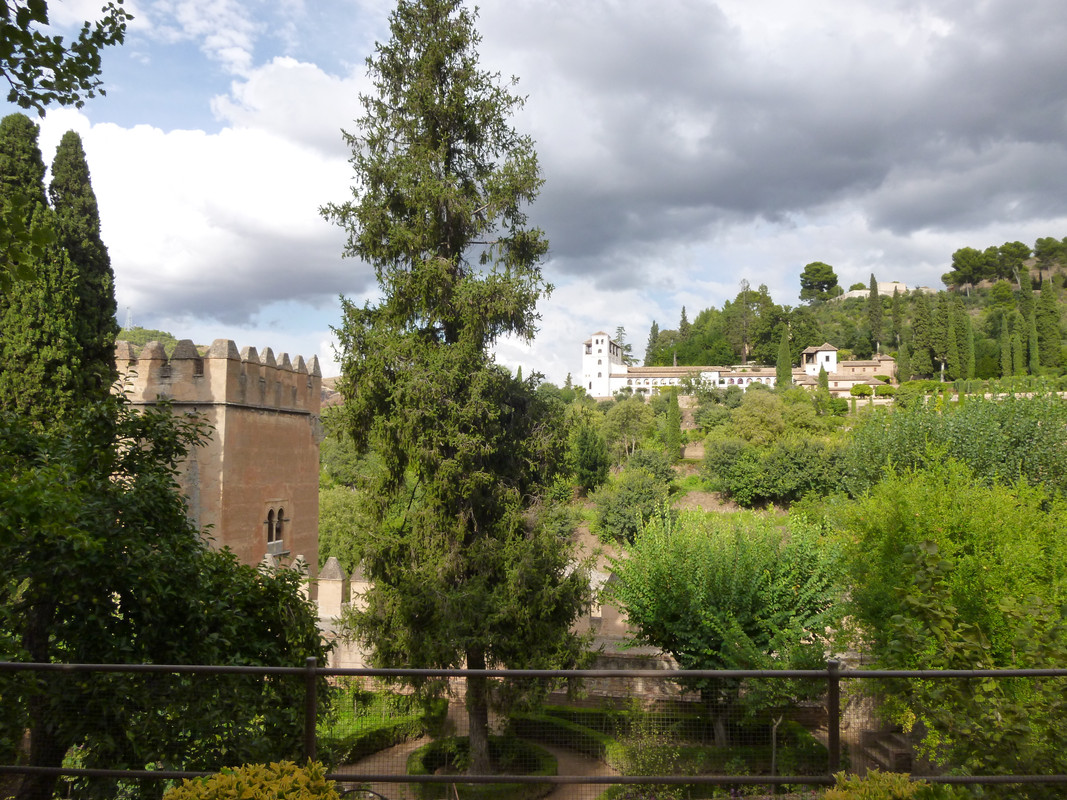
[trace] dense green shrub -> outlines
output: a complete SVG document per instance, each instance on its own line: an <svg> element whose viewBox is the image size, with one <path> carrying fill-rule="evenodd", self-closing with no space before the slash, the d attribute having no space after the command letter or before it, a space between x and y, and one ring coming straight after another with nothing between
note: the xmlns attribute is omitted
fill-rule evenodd
<svg viewBox="0 0 1067 800"><path fill-rule="evenodd" d="M513 737L494 737L489 738L490 757L495 768L502 773L521 775L548 776L557 774L557 760L549 752L538 746ZM422 800L451 797L453 788L461 800L536 800L548 794L552 788L551 783L514 784L510 783L488 784L457 784L433 783L416 784L416 795ZM416 750L408 757L407 768L408 775L430 775L444 771L462 772L468 761L469 741L467 737L450 737L437 740Z"/></svg>
<svg viewBox="0 0 1067 800"><path fill-rule="evenodd" d="M759 448L736 439L711 439L706 443L703 476L728 498L745 507L770 503L789 504L812 492L828 494L839 489L841 482L841 448L836 443L811 437L791 436L776 441L768 447Z"/></svg>
<svg viewBox="0 0 1067 800"><path fill-rule="evenodd" d="M581 426L570 447L570 457L576 482L583 492L592 491L607 480L611 460L605 439L593 425L588 424Z"/></svg>
<svg viewBox="0 0 1067 800"><path fill-rule="evenodd" d="M631 541L646 521L666 507L669 491L669 485L644 469L623 469L614 481L599 488L593 495L595 506L595 531L603 540Z"/></svg>
<svg viewBox="0 0 1067 800"><path fill-rule="evenodd" d="M835 786L827 790L823 796L823 800L947 800L958 797L969 797L965 789L937 784L932 785L920 780L912 781L906 773L884 773L875 769L870 771L863 777L838 773L835 777L837 782Z"/></svg>
<svg viewBox="0 0 1067 800"><path fill-rule="evenodd" d="M835 417L841 417L845 415L849 412L849 402L843 398L837 397L833 397L829 400L827 408L829 413Z"/></svg>
<svg viewBox="0 0 1067 800"><path fill-rule="evenodd" d="M1021 482L1009 487L977 483L966 466L952 460L922 469L890 474L859 500L842 506L835 525L854 543L850 552L852 616L879 669L1041 668L1067 660L1067 638L1062 609L1067 601L1067 550L1061 533L1067 524L1067 502ZM1001 679L972 681L895 681L883 688L885 717L919 733L921 754L942 767L970 774L1058 774L1067 770L1067 740L1061 723L1065 701L1061 682ZM1061 796L1057 787L1016 787L989 796L1019 798L1053 798Z"/></svg>
<svg viewBox="0 0 1067 800"><path fill-rule="evenodd" d="M668 485L673 481L676 475L672 461L668 454L662 451L645 448L640 448L631 455L626 464L626 469L637 469L646 471L662 483Z"/></svg>
<svg viewBox="0 0 1067 800"><path fill-rule="evenodd" d="M280 797L289 800L340 800L334 783L325 779L325 771L321 764L309 762L306 767L300 767L292 762L278 762L269 764L251 764L232 769L225 769L219 773L205 778L188 779L164 794L164 800L275 800Z"/></svg>

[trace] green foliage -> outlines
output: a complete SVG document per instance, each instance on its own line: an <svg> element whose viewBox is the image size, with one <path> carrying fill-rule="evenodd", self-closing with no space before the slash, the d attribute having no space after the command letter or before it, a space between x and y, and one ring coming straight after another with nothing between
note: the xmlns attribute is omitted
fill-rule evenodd
<svg viewBox="0 0 1067 800"><path fill-rule="evenodd" d="M139 327L135 327L121 330L116 335L116 340L127 341L136 346L140 347L152 341L159 341L169 354L178 340L173 334L164 331Z"/></svg>
<svg viewBox="0 0 1067 800"><path fill-rule="evenodd" d="M832 267L822 262L812 262L806 265L800 277L801 288L800 299L807 302L814 302L828 299L834 295L834 290L838 290L838 279Z"/></svg>
<svg viewBox="0 0 1067 800"><path fill-rule="evenodd" d="M75 131L67 131L61 140L51 167L51 179L48 192L54 214L58 243L69 256L76 278L75 336L80 350L81 366L77 376L79 384L75 391L84 399L101 399L107 395L118 376L114 364L114 347L118 326L115 320L114 278L107 249L100 237L100 221L96 198L91 185L89 171L80 137Z"/></svg>
<svg viewBox="0 0 1067 800"><path fill-rule="evenodd" d="M871 769L862 777L841 773L835 774L836 783L834 787L826 790L822 800L949 800L956 797L963 797L962 790L948 786L936 784L929 784L921 780L912 780L907 774L882 772L876 769Z"/></svg>
<svg viewBox="0 0 1067 800"><path fill-rule="evenodd" d="M606 541L632 541L645 522L666 507L669 491L668 484L647 470L639 467L626 468L610 483L599 488L592 497L595 507L594 527L599 537Z"/></svg>
<svg viewBox="0 0 1067 800"><path fill-rule="evenodd" d="M122 7L122 0L107 3L103 9L104 15L94 25L85 22L76 39L65 41L63 36L48 33L48 3L44 0L5 0L0 7L0 73L8 83L7 101L26 109L33 108L43 115L45 106L53 103L81 107L86 99L105 92L100 87L101 49L123 42L126 24L131 17ZM48 225L27 226L35 195L3 191L0 203L0 294L9 293L15 281L29 280L36 272L36 266L45 256L46 246L54 241L54 235Z"/></svg>
<svg viewBox="0 0 1067 800"><path fill-rule="evenodd" d="M608 409L604 417L603 430L609 448L617 461L621 461L636 451L645 439L651 435L655 427L654 412L641 396L634 396L618 401Z"/></svg>
<svg viewBox="0 0 1067 800"><path fill-rule="evenodd" d="M462 800L534 800L547 794L552 784L538 783L519 784L511 783L487 784L440 784L416 783L416 796L428 800L453 796L452 792ZM546 750L534 744L511 737L493 737L489 739L489 748L494 761L504 773L537 776L552 776L558 773L557 758ZM443 772L465 771L471 757L468 737L452 737L434 741L412 752L407 761L408 775L428 775Z"/></svg>
<svg viewBox="0 0 1067 800"><path fill-rule="evenodd" d="M622 556L611 561L616 580L608 585L607 598L625 611L635 632L634 642L656 646L672 654L683 669L753 669L794 668L823 663L826 629L835 625L839 615L839 559L837 549L802 519L792 519L788 536L772 521L748 515L726 519L713 515L683 513L675 523L668 517L653 517ZM768 698L752 687L745 692L740 681L721 680L696 682L716 723L716 742L725 745L725 714L744 700L754 706L775 705L781 698ZM791 691L804 691L800 686L790 686Z"/></svg>
<svg viewBox="0 0 1067 800"><path fill-rule="evenodd" d="M621 746L611 748L607 755L607 763L618 774L632 776L677 775L680 766L681 748L676 736L665 721L650 713L632 714L633 720L628 733L620 743ZM621 787L614 797L624 800L667 800L684 797L685 787L671 784L641 784Z"/></svg>
<svg viewBox="0 0 1067 800"><path fill-rule="evenodd" d="M1031 484L1043 484L1051 494L1067 493L1067 447L1063 446L1067 428L1067 402L1057 395L1037 393L1032 396L971 396L964 405L920 400L925 390L939 390L944 384L912 382L900 385L893 410L876 409L855 427L849 443L844 465L845 487L856 497L878 482L889 463L901 468L923 465L947 456L968 464L977 479L986 483L1011 483L1020 479Z"/></svg>
<svg viewBox="0 0 1067 800"><path fill-rule="evenodd" d="M965 465L941 456L922 469L893 470L858 501L844 509L838 523L857 543L852 559L853 593L857 616L880 653L882 631L889 631L891 618L902 611L897 588L913 583L914 565L907 560L906 552L932 541L942 557L954 565L945 585L960 618L980 630L990 643L990 656L1003 666L1015 647L1018 630L999 606L1004 599L1038 595L1054 605L1067 600L1067 548L1058 533L1067 519L1067 502L1051 499L1042 488L1018 484L1012 487L982 485ZM913 657L918 664L925 655L917 650Z"/></svg>
<svg viewBox="0 0 1067 800"><path fill-rule="evenodd" d="M268 764L249 764L236 768L228 769L207 778L187 779L180 785L168 790L163 796L163 800L272 800L283 797L287 800L340 800L334 782L325 780L325 770L320 763L310 762L303 768L292 762L278 762Z"/></svg>
<svg viewBox="0 0 1067 800"><path fill-rule="evenodd" d="M850 389L850 395L857 397L868 397L873 394L873 390L871 386L864 384L855 384Z"/></svg>
<svg viewBox="0 0 1067 800"><path fill-rule="evenodd" d="M9 414L0 423L0 577L0 658L35 662L255 664L302 666L307 655L325 659L314 607L301 595L301 575L291 570L264 571L238 563L232 552L212 550L186 516L185 503L174 477L189 447L196 445L201 431L195 422L175 416L164 406L133 412L121 396L85 406L64 425L36 431ZM35 766L58 767L66 751L78 745L83 766L143 769L149 763L187 769L213 768L221 763L291 757L300 751L303 682L233 676L207 684L202 677L93 674L31 681L9 676L0 687L5 709L0 738L16 742L29 729ZM33 796L47 796L54 777L34 781ZM86 787L86 796L109 793L106 780Z"/></svg>
<svg viewBox="0 0 1067 800"><path fill-rule="evenodd" d="M780 390L787 388L792 385L792 366L793 364L791 350L789 344L789 330L788 326L783 326L776 366L776 376L775 387Z"/></svg>
<svg viewBox="0 0 1067 800"><path fill-rule="evenodd" d="M345 426L360 452L369 447L382 459L373 508L377 530L363 544L365 572L373 584L365 610L349 609L347 630L370 646L375 665L412 667L563 666L576 662L582 646L569 627L587 603L588 585L583 569L572 569L570 549L559 534L558 515L538 502L565 467L563 409L550 398L536 393L536 380L519 380L493 362L491 347L503 335L531 341L537 325L536 302L547 290L539 263L549 247L543 232L527 224L525 206L537 196L542 182L532 139L515 131L509 121L524 100L479 65L474 14L458 0L401 0L390 17L390 40L378 44L367 65L372 90L360 98L365 112L355 133L345 133L355 174L352 200L324 207L323 214L348 232L347 253L373 266L382 295L376 305L345 302L340 339ZM488 773L488 682L472 677L466 691L474 771Z"/></svg>
<svg viewBox="0 0 1067 800"><path fill-rule="evenodd" d="M83 365L77 334L78 276L65 251L54 243L42 248L31 279L23 280L18 292L0 294L0 408L17 411L38 424L49 424L67 417L79 400L80 370ZM38 127L23 115L13 113L0 121L0 201L17 205L25 210L24 225L34 236L39 231L55 231L53 213L46 203L43 181L45 168L37 142ZM47 236L54 241L54 232Z"/></svg>
<svg viewBox="0 0 1067 800"><path fill-rule="evenodd" d="M353 763L371 754L441 729L447 712L447 699L437 698L422 704L413 695L388 692L369 692L352 683L331 693L329 714L325 722L320 718L318 736L319 757L331 766Z"/></svg>
<svg viewBox="0 0 1067 800"><path fill-rule="evenodd" d="M674 481L676 474L673 462L669 455L660 450L643 448L634 452L626 462L626 470L642 470L648 472L658 481L669 486Z"/></svg>
<svg viewBox="0 0 1067 800"><path fill-rule="evenodd" d="M768 503L787 504L798 500L810 493L827 494L837 491L841 484L841 449L839 445L819 439L801 436L789 436L765 448L754 447L736 439L709 438L705 444L705 454L702 475L728 498L745 507L763 505Z"/></svg>
<svg viewBox="0 0 1067 800"><path fill-rule="evenodd" d="M571 456L576 482L585 493L595 489L607 480L610 463L610 458L604 437L591 425L587 424L581 426L571 445Z"/></svg>
<svg viewBox="0 0 1067 800"><path fill-rule="evenodd" d="M877 351L882 338L882 334L884 311L883 301L878 292L878 285L875 277L872 272L870 280L867 302L867 319L873 348Z"/></svg>
<svg viewBox="0 0 1067 800"><path fill-rule="evenodd" d="M682 444L681 415L678 398L678 393L677 389L671 389L668 394L668 405L665 422L664 444L668 458L672 463L677 462L681 457Z"/></svg>
<svg viewBox="0 0 1067 800"><path fill-rule="evenodd" d="M1023 483L1010 487L979 483L964 465L940 459L925 469L891 473L859 501L843 509L836 523L854 540L850 554L852 615L878 666L893 669L1041 668L1067 658L1067 636L1062 613L1067 591L1067 550L1060 534L1067 519L1067 504ZM1059 722L1066 709L1061 680L1001 679L936 680L893 681L884 688L889 718L920 733L924 755L951 770L981 774L1049 774L1067 770L1067 738ZM1010 797L1054 797L1058 793L1049 787L1011 787Z"/></svg>

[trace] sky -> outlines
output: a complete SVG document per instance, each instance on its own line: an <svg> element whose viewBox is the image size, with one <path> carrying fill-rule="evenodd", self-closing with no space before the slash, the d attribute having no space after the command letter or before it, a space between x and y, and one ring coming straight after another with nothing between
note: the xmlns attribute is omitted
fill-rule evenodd
<svg viewBox="0 0 1067 800"><path fill-rule="evenodd" d="M518 81L527 102L513 124L534 138L545 183L528 216L551 240L543 272L555 291L539 305L541 329L534 343L499 342L497 361L558 383L580 371L580 345L592 332L622 327L641 356L651 323L675 329L684 305L689 317L737 296L742 281L766 286L778 304L799 305L799 275L812 260L832 264L844 288L871 278L940 288L955 249L1067 235L1067 8L1060 0L661 0L480 0L478 23L482 67ZM378 290L369 266L342 256L346 235L319 215L321 205L350 198L354 178L341 130L355 131L368 54L389 36L387 0L125 0L134 17L124 45L105 52L102 72L107 93L79 110L53 108L39 122L46 163L66 130L77 130L83 139L116 279L119 320L207 344L217 338L320 360L325 376L338 375L332 328L341 324L340 296L372 302ZM96 15L103 0L52 0L52 24L61 29Z"/></svg>

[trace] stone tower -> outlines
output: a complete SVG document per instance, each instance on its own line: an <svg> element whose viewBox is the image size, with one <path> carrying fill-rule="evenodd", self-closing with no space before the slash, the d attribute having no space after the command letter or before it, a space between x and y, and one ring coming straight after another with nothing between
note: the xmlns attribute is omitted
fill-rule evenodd
<svg viewBox="0 0 1067 800"><path fill-rule="evenodd" d="M301 356L291 363L287 353L276 359L268 347L261 356L253 347L239 352L232 340L217 339L202 357L190 340L179 341L169 360L160 342L149 342L138 352L125 340L116 343L116 361L124 389L134 407L168 401L174 413L197 415L207 423L210 438L188 456L181 479L192 519L218 547L230 547L243 563L258 564L267 556L284 566L303 556L314 580L318 562L317 541L321 385L322 377L316 357L306 364Z"/></svg>

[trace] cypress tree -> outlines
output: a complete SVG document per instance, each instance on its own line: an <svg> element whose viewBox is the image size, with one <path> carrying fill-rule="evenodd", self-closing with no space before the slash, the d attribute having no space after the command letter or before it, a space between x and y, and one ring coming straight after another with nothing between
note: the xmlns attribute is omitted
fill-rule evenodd
<svg viewBox="0 0 1067 800"><path fill-rule="evenodd" d="M1001 377L1009 377L1012 373L1012 366L1011 343L1009 324L1006 318L1002 323L999 341L1000 357L1000 371Z"/></svg>
<svg viewBox="0 0 1067 800"><path fill-rule="evenodd" d="M90 182L90 175L80 137L75 131L68 131L62 138L53 162L49 194L54 215L58 244L65 249L77 273L77 306L75 310L82 362L79 377L81 395L88 399L104 399L117 378L114 362L114 342L119 329L115 317L114 277L107 249L100 236L100 222L97 201Z"/></svg>
<svg viewBox="0 0 1067 800"><path fill-rule="evenodd" d="M933 312L931 326L931 344L934 358L938 363L942 379L946 370L949 352L949 331L951 327L951 314L950 303L947 293L941 292L938 296L936 307Z"/></svg>
<svg viewBox="0 0 1067 800"><path fill-rule="evenodd" d="M1039 339L1035 316L1032 314L1029 319L1026 327L1027 337L1027 369L1030 375L1037 375L1040 370L1039 343Z"/></svg>
<svg viewBox="0 0 1067 800"><path fill-rule="evenodd" d="M974 352L973 329L970 322L970 318L959 295L954 295L952 306L952 319L955 330L956 343L959 360L959 378L974 378Z"/></svg>
<svg viewBox="0 0 1067 800"><path fill-rule="evenodd" d="M904 320L903 300L898 288L894 288L894 291L891 304L891 317L893 344L898 347L902 344Z"/></svg>
<svg viewBox="0 0 1067 800"><path fill-rule="evenodd" d="M817 414L822 415L829 413L831 397L829 387L828 375L824 367L820 365L817 381L817 388L813 399L813 403Z"/></svg>
<svg viewBox="0 0 1067 800"><path fill-rule="evenodd" d="M880 352L880 344L882 336L883 320L883 310L882 301L878 293L878 285L873 272L870 278L868 302L867 308L868 312L868 320L871 333L872 346L875 353Z"/></svg>
<svg viewBox="0 0 1067 800"><path fill-rule="evenodd" d="M789 343L789 329L788 325L783 324L776 366L776 387L784 389L792 386L792 360L791 351Z"/></svg>
<svg viewBox="0 0 1067 800"><path fill-rule="evenodd" d="M907 342L901 342L898 350L898 354L896 362L896 378L898 383L910 380L912 369Z"/></svg>
<svg viewBox="0 0 1067 800"><path fill-rule="evenodd" d="M681 415L677 389L672 388L669 394L666 421L666 448L668 457L672 463L676 462L680 459L682 442L681 429Z"/></svg>
<svg viewBox="0 0 1067 800"><path fill-rule="evenodd" d="M653 320L650 330L644 358L644 366L650 366L656 346L659 335L659 327L657 322Z"/></svg>
<svg viewBox="0 0 1067 800"><path fill-rule="evenodd" d="M1037 325L1039 345L1039 359L1041 367L1057 369L1061 366L1062 335L1059 322L1059 312L1055 288L1051 279L1043 281L1037 304Z"/></svg>
<svg viewBox="0 0 1067 800"><path fill-rule="evenodd" d="M966 346L966 376L968 380L974 379L976 375L976 361L974 331L973 322L968 314L965 318L966 331L965 332L967 345Z"/></svg>
<svg viewBox="0 0 1067 800"><path fill-rule="evenodd" d="M1030 273L1028 268L1024 266L1019 270L1019 290L1017 302L1018 309L1023 317L1024 321L1028 321L1032 317L1034 310L1034 300Z"/></svg>
<svg viewBox="0 0 1067 800"><path fill-rule="evenodd" d="M79 399L79 379L82 355L77 333L77 273L62 247L51 245L43 249L43 256L35 266L35 275L19 283L18 291L0 295L0 409L18 413L37 425L45 425L65 419ZM22 114L12 114L0 121L0 198L5 204L25 203L27 227L32 236L55 227L53 215L46 202L43 182L45 167L37 141L39 127Z"/></svg>
<svg viewBox="0 0 1067 800"><path fill-rule="evenodd" d="M946 327L946 347L945 370L949 381L953 381L958 380L961 376L961 366L962 362L961 358L957 333L957 327L954 320L950 318L947 322Z"/></svg>
<svg viewBox="0 0 1067 800"><path fill-rule="evenodd" d="M913 350L911 360L912 375L927 378L933 374L934 369L932 357L932 322L929 302L925 294L917 292L913 296Z"/></svg>
<svg viewBox="0 0 1067 800"><path fill-rule="evenodd" d="M1013 314L1012 321L1011 346L1011 364L1012 374L1016 376L1026 375L1026 359L1024 333L1025 324L1021 314L1017 311Z"/></svg>

